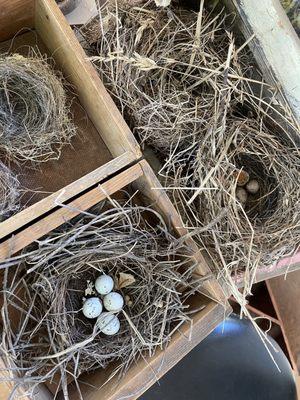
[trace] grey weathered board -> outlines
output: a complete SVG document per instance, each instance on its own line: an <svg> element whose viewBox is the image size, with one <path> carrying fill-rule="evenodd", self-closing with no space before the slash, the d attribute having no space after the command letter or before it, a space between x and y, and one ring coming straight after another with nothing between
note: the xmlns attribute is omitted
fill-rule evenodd
<svg viewBox="0 0 300 400"><path fill-rule="evenodd" d="M283 8L278 0L223 0L230 11L237 11L238 19L237 24L239 29L247 39L254 35L254 38L248 43L262 72L267 82L281 90L280 100L288 103L296 119L300 122L300 41Z"/></svg>

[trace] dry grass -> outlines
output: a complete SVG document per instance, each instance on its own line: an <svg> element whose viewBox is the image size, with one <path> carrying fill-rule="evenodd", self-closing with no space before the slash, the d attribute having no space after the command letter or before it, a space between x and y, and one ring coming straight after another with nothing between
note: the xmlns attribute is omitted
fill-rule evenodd
<svg viewBox="0 0 300 400"><path fill-rule="evenodd" d="M67 378L77 379L82 372L105 367L114 363L115 367L113 374L121 377L133 363L141 357L152 356L157 348L165 348L169 343L172 333L184 323L191 322L191 314L196 311L189 308L187 301L190 296L200 291L203 282L210 277L193 276L194 265L190 251L169 233L160 215L149 208L134 206L130 199L123 205L113 202L113 209L105 202L55 231L39 242L39 247L1 263L4 277L2 318L4 322L1 352L9 368L15 368L22 376L15 378L15 387L30 385L30 390L34 391L37 384L59 376L59 387L67 398ZM116 281L121 272L133 274L135 283L120 290L125 298L130 297L130 301L118 315L121 322L121 330L116 336L108 337L99 333L92 322L84 317L81 311L87 280L92 280L102 272L112 275ZM154 225L148 223L150 217Z"/></svg>
<svg viewBox="0 0 300 400"><path fill-rule="evenodd" d="M18 210L19 206L20 184L18 179L9 168L0 161L0 222L11 215L13 213Z"/></svg>
<svg viewBox="0 0 300 400"><path fill-rule="evenodd" d="M300 238L299 222L299 151L292 139L299 136L299 126L287 105L279 103L276 96L279 89L271 87L265 83L255 68L253 60L247 50L247 43L237 43L227 29L234 18L223 13L216 15L206 10L201 0L199 13L178 7L175 3L167 9L157 9L153 2L141 2L135 7L128 7L121 1L117 7L114 2L108 3L99 10L99 16L80 31L87 40L87 48L99 74L140 143L150 145L161 162L160 177L185 220L187 228L197 241L212 257L218 275L224 275L233 292L237 292L231 275L241 271L245 273L245 294L250 293L256 269L263 265L271 265L281 257L293 253ZM250 196L244 208L236 196L236 171L245 170L260 182L260 192L255 196Z"/></svg>
<svg viewBox="0 0 300 400"><path fill-rule="evenodd" d="M71 138L75 133L75 128L70 118L70 101L67 97L64 87L65 83L61 75L56 74L45 58L32 50L28 57L24 57L18 54L6 55L1 55L0 60L0 149L5 152L7 157L18 162L30 161L35 162L43 162L53 159L58 159L63 145L69 142Z"/></svg>
<svg viewBox="0 0 300 400"><path fill-rule="evenodd" d="M209 137L199 145L178 157L174 157L166 172L168 176L174 177L169 183L173 196L186 220L192 235L210 255L215 264L215 270L233 286L231 274L244 272L244 293L250 293L257 268L273 264L281 258L294 253L297 249L300 236L299 212L300 208L299 191L299 151L290 144L282 142L262 125L258 126L257 121L251 119L231 120L225 136L214 137L216 140L213 147ZM237 175L241 171L245 171L250 175L250 179L256 179L259 184L259 191L255 194L249 194L245 205L236 196L238 185ZM182 159L193 161L187 173L183 172Z"/></svg>

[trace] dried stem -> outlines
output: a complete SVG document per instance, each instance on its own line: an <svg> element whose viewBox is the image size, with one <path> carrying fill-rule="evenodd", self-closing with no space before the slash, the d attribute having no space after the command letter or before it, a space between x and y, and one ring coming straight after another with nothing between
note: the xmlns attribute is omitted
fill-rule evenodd
<svg viewBox="0 0 300 400"><path fill-rule="evenodd" d="M3 219L9 217L13 213L19 209L20 184L18 179L9 168L0 161L0 224Z"/></svg>

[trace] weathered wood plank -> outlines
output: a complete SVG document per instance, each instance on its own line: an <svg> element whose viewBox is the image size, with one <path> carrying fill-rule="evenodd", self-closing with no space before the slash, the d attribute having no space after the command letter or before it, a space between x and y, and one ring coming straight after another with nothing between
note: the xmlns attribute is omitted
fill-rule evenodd
<svg viewBox="0 0 300 400"><path fill-rule="evenodd" d="M37 218L56 207L58 202L63 203L97 183L121 169L135 160L133 153L127 152L123 154L75 181L45 198L19 212L19 213L0 223L0 240L11 233L31 222L33 218Z"/></svg>
<svg viewBox="0 0 300 400"><path fill-rule="evenodd" d="M21 29L25 26L31 28L34 24L34 0L1 0L0 5L0 41L2 41L10 38L14 35Z"/></svg>
<svg viewBox="0 0 300 400"><path fill-rule="evenodd" d="M290 273L295 271L300 270L300 252L296 252L293 256L283 258L279 261L273 265L266 267L262 266L257 269L255 277L253 283L257 283L269 279ZM244 278L243 274L239 274L239 275L235 277L235 281L239 288L244 286L243 282Z"/></svg>
<svg viewBox="0 0 300 400"><path fill-rule="evenodd" d="M283 276L271 279L266 282L276 313L281 324L282 330L293 367L294 371L300 374L300 313L299 302L300 280L300 270L287 275L285 280Z"/></svg>
<svg viewBox="0 0 300 400"><path fill-rule="evenodd" d="M112 400L125 399L132 400L136 399L161 377L166 373L198 344L220 323L231 310L226 310L220 305L210 301L203 310L197 313L193 320L193 327L190 332L190 325L186 324L178 331L173 336L168 348L164 351L158 349L153 357L145 360L141 359L134 365L130 369L126 375L117 386L115 378L103 387L100 387L108 376L100 376L96 373L84 375L81 380L81 387L83 398L90 400L101 400L99 399ZM75 386L70 385L70 398L73 400L80 400Z"/></svg>
<svg viewBox="0 0 300 400"><path fill-rule="evenodd" d="M285 99L281 97L284 103L286 99L296 119L300 122L300 83L299 79L300 73L300 41L286 14L283 9L278 0L265 0L261 1L253 0L224 0L224 3L232 10L237 10L238 28L245 36L247 39L254 34L254 38L249 44L257 62L265 78L271 85L279 88L283 92Z"/></svg>
<svg viewBox="0 0 300 400"><path fill-rule="evenodd" d="M143 173L141 167L137 164L104 183L84 194L68 204L68 208L64 207L52 212L41 220L39 220L5 241L0 246L0 261L4 260L40 238L61 225L65 222L80 214L81 211L85 211L104 199L109 195L111 195L125 186L137 179Z"/></svg>
<svg viewBox="0 0 300 400"><path fill-rule="evenodd" d="M142 176L134 182L134 186L147 198L147 203L153 203L155 206L164 217L179 237L185 237L185 241L188 246L194 251L194 258L197 260L198 272L201 276L211 272L208 259L201 252L192 238L186 236L188 232L184 225L182 220L150 166L147 161L144 160L139 163L144 172ZM209 281L204 284L204 290L206 291L206 295L211 297L215 300L222 302L224 305L225 299L224 293L221 289L221 286L214 280Z"/></svg>

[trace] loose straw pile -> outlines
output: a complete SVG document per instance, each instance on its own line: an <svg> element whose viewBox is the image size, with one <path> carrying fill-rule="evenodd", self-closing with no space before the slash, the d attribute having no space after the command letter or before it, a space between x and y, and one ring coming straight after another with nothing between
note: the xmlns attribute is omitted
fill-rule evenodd
<svg viewBox="0 0 300 400"><path fill-rule="evenodd" d="M205 9L203 0L197 13L174 5L166 9L157 9L153 2L140 2L139 6L129 7L120 2L118 7L114 2L108 3L99 10L99 16L80 31L86 40L90 54L99 74L131 128L141 142L152 146L162 165L160 174L179 211L184 217L191 234L213 259L217 273L224 276L236 292L231 274L245 270L245 293L250 293L256 269L261 266L271 265L281 257L293 253L300 238L299 187L299 152L289 134L299 135L299 127L286 104L280 104L276 99L276 90L263 82L253 67L253 62L246 48L247 43L237 46L232 35L226 30L233 17L212 14ZM237 173L245 171L260 184L260 191L244 205L237 199Z"/></svg>
<svg viewBox="0 0 300 400"><path fill-rule="evenodd" d="M15 176L9 168L0 161L0 222L14 212L20 207L18 202L20 194L20 184L17 177Z"/></svg>
<svg viewBox="0 0 300 400"><path fill-rule="evenodd" d="M149 208L134 206L130 200L123 206L115 202L113 209L105 202L92 211L80 216L74 221L53 232L39 243L39 247L2 263L4 278L2 314L3 318L2 353L11 369L16 368L22 375L16 379L16 388L30 383L32 392L40 382L58 378L59 387L67 398L67 379L71 377L76 381L82 372L115 365L113 374L121 376L142 354L151 357L157 348L165 348L170 340L172 333L185 322L191 322L189 315L196 311L189 307L187 300L192 294L200 291L204 281L210 277L193 276L194 264L190 251L170 234L160 215ZM82 315L82 301L88 281L92 281L102 273L108 274L113 277L127 303L118 316L121 323L121 329L117 335L109 337L98 332L95 324ZM119 283L123 273L131 275L135 280L127 286ZM149 218L155 224L149 225ZM17 312L17 319L12 317Z"/></svg>
<svg viewBox="0 0 300 400"><path fill-rule="evenodd" d="M63 78L55 73L51 67L41 55L35 53L26 57L17 54L0 56L0 149L6 152L7 157L16 161L44 162L53 159L58 159L63 145L69 142L71 138L75 133L75 128L70 118L70 102L65 91Z"/></svg>

